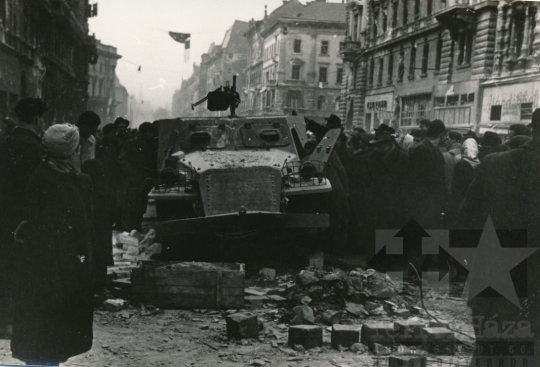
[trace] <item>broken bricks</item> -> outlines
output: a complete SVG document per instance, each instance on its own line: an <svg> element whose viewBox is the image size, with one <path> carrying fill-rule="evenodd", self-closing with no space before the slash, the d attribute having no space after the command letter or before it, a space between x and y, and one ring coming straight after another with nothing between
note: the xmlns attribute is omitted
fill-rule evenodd
<svg viewBox="0 0 540 367"><path fill-rule="evenodd" d="M306 349L317 347L321 347L323 344L323 331L322 327L318 326L310 325L300 325L296 326L292 326L289 328L288 341L288 346L302 345Z"/></svg>
<svg viewBox="0 0 540 367"><path fill-rule="evenodd" d="M245 313L238 313L226 317L226 321L227 335L230 338L242 339L243 338L250 338L257 339L259 335L259 328L257 316Z"/></svg>
<svg viewBox="0 0 540 367"><path fill-rule="evenodd" d="M360 331L358 326L352 325L341 325L337 324L333 325L331 335L331 344L334 349L339 349L339 345L343 347L348 348L355 344L359 342Z"/></svg>

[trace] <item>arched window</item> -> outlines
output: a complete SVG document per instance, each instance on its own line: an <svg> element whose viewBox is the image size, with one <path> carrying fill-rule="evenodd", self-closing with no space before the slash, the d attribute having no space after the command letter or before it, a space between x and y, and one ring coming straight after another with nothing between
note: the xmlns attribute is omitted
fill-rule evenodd
<svg viewBox="0 0 540 367"><path fill-rule="evenodd" d="M317 108L318 110L322 110L324 108L325 98L324 96L319 96L317 102Z"/></svg>

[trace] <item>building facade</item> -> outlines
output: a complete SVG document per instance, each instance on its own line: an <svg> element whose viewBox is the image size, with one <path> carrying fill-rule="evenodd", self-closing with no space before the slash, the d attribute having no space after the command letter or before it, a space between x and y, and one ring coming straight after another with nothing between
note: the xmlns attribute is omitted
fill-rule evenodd
<svg viewBox="0 0 540 367"><path fill-rule="evenodd" d="M97 14L96 7L89 4L88 0L48 0L38 1L16 0L0 0L0 120L8 116L13 117L13 106L18 98L31 97L41 97L49 104L49 111L44 117L48 124L73 120L86 108L89 65L97 60L95 39L88 35L88 18Z"/></svg>
<svg viewBox="0 0 540 367"><path fill-rule="evenodd" d="M128 112L129 108L128 104L129 98L129 94L127 90L120 82L117 76L115 76L115 107L114 114L115 118L118 117L128 118Z"/></svg>
<svg viewBox="0 0 540 367"><path fill-rule="evenodd" d="M347 11L347 39L341 46L341 54L347 66L346 71L347 77L342 92L341 115L355 126L371 131L384 122L406 132L414 128L421 119L440 119L451 128L481 130L482 125L492 125L496 123L529 123L532 109L539 106L534 95L535 82L540 75L534 55L539 52L540 40L536 36L540 22L536 22L538 2L509 1L449 0L445 1L433 0L367 0L363 1L349 1Z"/></svg>
<svg viewBox="0 0 540 367"><path fill-rule="evenodd" d="M327 116L339 110L344 71L339 51L340 42L344 41L346 30L346 4L336 3L328 3L322 0L302 4L296 0L289 0L259 21L251 20L246 35L249 49L247 73L248 81L243 93L248 115L277 115L290 114L294 110L299 114L319 116Z"/></svg>
<svg viewBox="0 0 540 367"><path fill-rule="evenodd" d="M98 58L97 63L91 66L89 71L90 75L90 81L88 85L88 99L87 108L93 111L99 115L101 119L101 127L106 124L114 121L117 116L115 109L117 104L116 95L116 88L115 83L117 62L122 56L117 53L116 47L104 44L97 40L97 48Z"/></svg>
<svg viewBox="0 0 540 367"><path fill-rule="evenodd" d="M205 97L207 93L215 90L221 86L226 86L226 82L233 83L233 76L237 76L236 88L240 94L246 83L247 43L243 35L247 31L248 23L236 20L232 26L227 30L221 45L211 44L207 53L202 55L201 65L194 64L193 72L189 79L183 81L180 89L176 91L173 97L172 110L173 116L184 117L196 117L225 116L230 113L226 111L214 112L206 110L206 102L191 110L191 104ZM241 96L242 102L236 112L239 116L245 113L245 101Z"/></svg>

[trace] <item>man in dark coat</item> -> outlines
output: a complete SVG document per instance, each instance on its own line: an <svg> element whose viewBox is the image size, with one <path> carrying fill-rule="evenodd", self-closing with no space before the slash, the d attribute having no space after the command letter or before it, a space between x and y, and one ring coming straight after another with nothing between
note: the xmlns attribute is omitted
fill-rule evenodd
<svg viewBox="0 0 540 367"><path fill-rule="evenodd" d="M79 135L77 128L69 124L59 124L48 128L43 137L46 160L37 167L28 184L28 208L27 220L18 227L14 237L18 242L14 257L16 277L13 335L11 341L13 357L35 365L57 365L71 357L88 351L92 347L93 301L91 270L92 253L91 246L91 216L90 179L85 175L80 174Z"/></svg>
<svg viewBox="0 0 540 367"><path fill-rule="evenodd" d="M439 120L434 120L429 125L424 141L412 150L410 155L408 179L407 200L408 213L409 217L413 219L421 226L426 229L437 229L444 228L448 197L448 192L446 184L445 161L442 153L439 148L440 144L445 141L447 131L443 122Z"/></svg>
<svg viewBox="0 0 540 367"><path fill-rule="evenodd" d="M366 170L363 188L366 200L363 206L366 213L365 217L369 224L367 236L370 240L362 247L368 261L375 253L375 234L377 229L401 229L406 223L404 194L405 190L403 183L406 177L409 155L394 146L395 138L385 127L376 129L375 138L370 142L374 147L373 151L366 159L365 165Z"/></svg>
<svg viewBox="0 0 540 367"><path fill-rule="evenodd" d="M47 105L43 100L35 98L28 98L17 101L15 109L18 119L18 126L7 136L3 138L0 144L0 270L0 329L10 323L10 317L6 308L9 298L10 278L12 261L10 259L13 242L13 235L18 225L24 218L26 211L26 198L28 182L33 172L42 160L41 143L40 135L42 131L43 122L42 117L47 110Z"/></svg>
<svg viewBox="0 0 540 367"><path fill-rule="evenodd" d="M518 247L540 248L540 192L537 187L540 180L540 108L533 112L532 120L533 132L532 141L508 152L487 155L477 169L476 175L460 210L458 218L458 228L482 230L490 216L496 230L526 230L527 245L518 243ZM477 346L470 366L540 366L540 283L537 278L540 273L540 250L526 258L526 271L519 272L518 268L504 270L493 264L497 259L484 259L476 266L484 266L488 273L513 270L512 279L509 285L517 289L520 284L526 284L526 293L518 294L520 307L499 294L491 294L486 289L468 303L472 310ZM534 353L520 357L505 354L509 357L482 357L479 352L487 350L498 343L500 347L494 350L503 352L513 345L524 345L528 342L534 344ZM495 325L500 334L495 333L495 338L490 337L489 325ZM513 357L518 363L510 361Z"/></svg>
<svg viewBox="0 0 540 367"><path fill-rule="evenodd" d="M114 222L115 210L115 191L112 190L105 177L103 166L100 161L94 160L88 160L82 164L82 172L87 175L92 179L92 196L93 206L92 237L93 259L92 264L95 293L104 293L107 283L107 267L114 265L112 250L112 227Z"/></svg>
<svg viewBox="0 0 540 367"><path fill-rule="evenodd" d="M122 212L122 229L126 231L130 231L134 229L141 231L142 220L147 208L148 194L152 187L152 179L157 178L157 137L156 130L151 123L145 122L139 126L139 136L126 142L120 154L120 162L124 176L119 192L118 202L119 208Z"/></svg>

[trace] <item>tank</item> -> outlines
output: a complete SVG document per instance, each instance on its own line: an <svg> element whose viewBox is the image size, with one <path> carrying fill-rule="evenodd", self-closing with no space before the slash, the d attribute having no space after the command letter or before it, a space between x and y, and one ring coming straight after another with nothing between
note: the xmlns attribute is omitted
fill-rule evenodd
<svg viewBox="0 0 540 367"><path fill-rule="evenodd" d="M329 130L321 141L308 155L304 148L308 140L304 116L240 117L232 115L228 117L176 119L159 120L158 181L148 196L156 202L157 221L154 225L157 235L161 237L170 256L175 257L185 249L196 250L204 244L227 244L241 242L254 237L275 241L295 235L305 239L306 234L328 230L330 223L328 211L322 210L323 204L332 190L332 184L326 176L326 166L340 133L340 129Z"/></svg>

